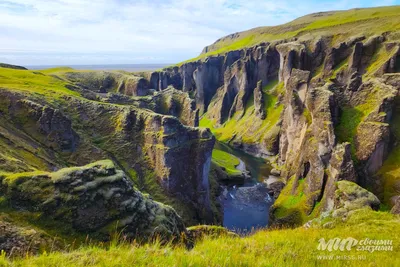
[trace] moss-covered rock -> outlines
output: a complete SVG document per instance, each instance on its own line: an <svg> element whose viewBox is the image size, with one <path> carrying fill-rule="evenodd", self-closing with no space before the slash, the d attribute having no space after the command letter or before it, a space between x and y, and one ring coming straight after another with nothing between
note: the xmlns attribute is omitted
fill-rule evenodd
<svg viewBox="0 0 400 267"><path fill-rule="evenodd" d="M27 210L33 212L43 212L44 216L72 226L75 230L85 233L97 232L107 239L114 231L121 232L129 238L144 238L161 236L167 238L179 238L180 234L185 230L181 219L172 208L159 203L140 193L122 171L116 169L112 161L106 160L97 162L81 167L63 169L53 173L31 173L7 175L2 177L2 193L11 207L18 210Z"/></svg>
<svg viewBox="0 0 400 267"><path fill-rule="evenodd" d="M356 184L354 182L346 181L340 181L336 183L338 188L335 192L335 211L333 212L333 216L343 217L350 211L361 209L368 207L378 211L380 204L379 199L372 193Z"/></svg>

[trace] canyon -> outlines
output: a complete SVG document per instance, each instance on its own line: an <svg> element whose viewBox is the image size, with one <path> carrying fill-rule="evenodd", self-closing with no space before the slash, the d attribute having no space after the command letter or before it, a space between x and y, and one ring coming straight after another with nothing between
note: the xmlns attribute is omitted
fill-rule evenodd
<svg viewBox="0 0 400 267"><path fill-rule="evenodd" d="M364 209L400 214L400 173L398 169L400 128L400 23L396 9L377 9L377 14L361 9L357 21L350 11L311 14L282 26L259 28L225 37L205 48L199 57L153 72L130 73L122 71L86 71L63 68L30 71L22 67L5 64L0 64L0 222L8 239L0 240L0 248L10 254L14 246L20 254L29 250L38 253L41 244L47 243L55 231L64 238L69 235L78 241L89 235L95 241L108 242L116 230L126 239L144 241L159 238L176 242L184 240L187 247L193 246L193 232L207 230L188 227L203 224L228 226L237 215L234 208L255 209L261 216L262 226L277 228L323 225L330 228L331 220L349 218L357 211ZM42 241L30 247L25 227L41 233ZM241 227L249 230L253 226L249 220ZM246 45L238 46L244 40L250 40ZM349 22L341 23L344 16Z"/></svg>

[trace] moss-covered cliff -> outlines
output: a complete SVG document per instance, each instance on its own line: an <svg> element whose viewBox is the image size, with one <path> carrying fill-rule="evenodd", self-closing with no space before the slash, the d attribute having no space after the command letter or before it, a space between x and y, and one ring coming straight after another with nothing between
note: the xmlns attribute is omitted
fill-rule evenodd
<svg viewBox="0 0 400 267"><path fill-rule="evenodd" d="M282 194L272 209L272 215L278 221L292 215L282 210L299 212L301 219L299 223L322 212L334 209L333 200L337 181L346 180L355 182L376 194L382 202L382 208L392 208L400 194L394 163L397 152L396 140L397 96L400 83L399 68L400 56L399 21L396 15L400 7L389 7L324 13L309 15L282 26L266 28L260 28L221 39L211 46L206 48L201 57L152 74L149 81L158 91L171 85L181 90L191 92L200 111L200 125L209 128L219 140L258 156L276 156L276 168L291 190L286 194ZM295 211L292 206L293 201L284 198L294 196L300 208Z"/></svg>

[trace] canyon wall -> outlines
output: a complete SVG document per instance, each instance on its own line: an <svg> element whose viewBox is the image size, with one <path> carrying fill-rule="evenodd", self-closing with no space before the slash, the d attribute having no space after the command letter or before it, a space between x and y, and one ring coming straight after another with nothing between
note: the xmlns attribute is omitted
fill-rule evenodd
<svg viewBox="0 0 400 267"><path fill-rule="evenodd" d="M98 160L109 159L116 163L116 168L122 170L139 191L152 194L153 198L174 206L187 223L212 222L214 217L211 208L209 193L208 173L210 168L211 154L215 139L208 130L183 125L176 117L164 115L130 105L125 105L97 102L78 97L66 95L51 100L34 94L28 95L0 88L0 160L1 172L12 173L43 171L56 171L64 167L85 165ZM190 116L192 125L195 118Z"/></svg>
<svg viewBox="0 0 400 267"><path fill-rule="evenodd" d="M301 223L311 216L334 209L334 197L337 181L344 180L355 182L376 194L385 205L392 206L400 192L396 181L389 181L383 167L387 158L397 151L396 119L397 99L400 81L400 45L389 33L378 36L366 37L362 36L348 37L346 41L334 44L335 36L331 36L302 40L293 39L272 43L265 43L252 47L184 64L151 74L149 82L158 91L171 85L180 90L190 92L194 97L205 127L210 127L218 139L258 156L276 155L276 168L287 185L271 210L274 223L279 224L290 222ZM279 117L274 114L279 109Z"/></svg>

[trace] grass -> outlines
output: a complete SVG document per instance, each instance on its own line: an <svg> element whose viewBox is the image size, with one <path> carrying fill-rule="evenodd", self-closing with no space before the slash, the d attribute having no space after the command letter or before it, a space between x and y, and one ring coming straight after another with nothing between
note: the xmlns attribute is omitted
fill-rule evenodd
<svg viewBox="0 0 400 267"><path fill-rule="evenodd" d="M353 213L346 222L336 221L334 229L327 229L320 227L273 230L260 230L253 235L241 238L227 235L206 237L197 243L191 251L182 246L175 246L171 244L164 246L157 242L141 246L135 243L124 243L120 244L116 242L101 246L87 246L67 252L56 252L44 253L38 256L28 256L10 261L3 253L0 257L0 266L72 266L76 267L83 266L321 266L356 266L374 264L370 266L394 266L399 254L398 245L400 241L400 218L385 212L376 212L369 210L360 210ZM358 251L354 248L350 251L317 251L318 242L322 237L326 240L337 237L344 238L350 237L360 240L367 238L374 239L392 240L394 246L393 251L376 251L372 253L365 251ZM343 260L347 257L360 257L364 260ZM321 256L332 256L334 260L325 259ZM339 256L343 259L338 261L335 256Z"/></svg>
<svg viewBox="0 0 400 267"><path fill-rule="evenodd" d="M390 207L391 207L391 198L394 196L400 195L400 145L397 141L392 149L388 157L381 168L377 174L383 178L383 196L380 198L383 199L383 203ZM400 140L400 107L399 109L400 100L398 97L396 100L396 107L394 111L391 126L391 130L396 140Z"/></svg>
<svg viewBox="0 0 400 267"><path fill-rule="evenodd" d="M357 128L360 123L377 107L379 102L382 97L381 94L381 90L378 88L374 88L372 92L368 95L363 103L358 105L354 107L347 106L342 108L339 124L335 129L335 133L340 143L345 142L349 142L354 143L354 138L357 132Z"/></svg>
<svg viewBox="0 0 400 267"><path fill-rule="evenodd" d="M400 11L400 6L392 6L390 7L384 7L361 9L354 9L343 11L338 11L319 13L318 15L312 14L299 18L291 22L282 25L269 27L261 27L238 33L233 38L229 36L221 39L209 47L209 51L197 57L178 64L181 65L184 63L203 59L210 56L227 53L227 52L253 46L265 42L271 42L295 37L306 40L315 39L321 36L334 36L335 45L352 36L359 36L361 32L368 37L374 35L390 31L393 32L400 30L400 18L398 15Z"/></svg>
<svg viewBox="0 0 400 267"><path fill-rule="evenodd" d="M66 82L41 72L26 70L17 70L5 68L0 68L0 83L1 87L30 94L37 94L53 99L58 98L65 95L69 95L77 97L81 95L77 92L70 90L64 86L68 84Z"/></svg>
<svg viewBox="0 0 400 267"><path fill-rule="evenodd" d="M256 117L253 96L247 101L245 113L243 117L239 117L239 113L237 113L229 120L219 127L216 126L215 122L209 119L206 114L200 119L200 127L208 127L220 142L227 142L231 140L234 135L236 139L240 139L245 143L251 144L263 142L266 140L271 138L271 133L275 131L274 127L277 123L283 110L283 105L276 105L278 99L278 95L283 91L281 84L277 84L277 80L272 81L263 88L264 99L265 103L266 117L263 121Z"/></svg>
<svg viewBox="0 0 400 267"><path fill-rule="evenodd" d="M369 75L371 75L378 71L382 66L385 62L387 62L390 57L394 56L395 50L397 50L393 48L389 51L388 52L385 48L384 49L382 44L381 43L379 48L378 48L376 53L375 53L370 61L370 63L366 70L366 74Z"/></svg>
<svg viewBox="0 0 400 267"><path fill-rule="evenodd" d="M228 174L229 175L240 175L241 171L235 168L239 165L240 161L238 158L230 154L220 150L216 149L214 149L212 153L212 161L218 165L218 166L223 167Z"/></svg>

